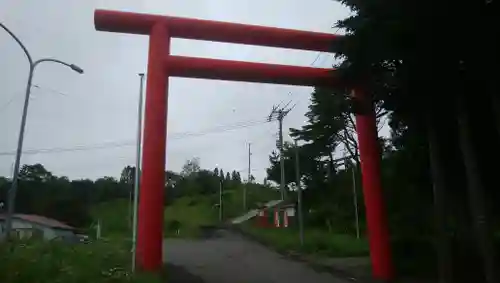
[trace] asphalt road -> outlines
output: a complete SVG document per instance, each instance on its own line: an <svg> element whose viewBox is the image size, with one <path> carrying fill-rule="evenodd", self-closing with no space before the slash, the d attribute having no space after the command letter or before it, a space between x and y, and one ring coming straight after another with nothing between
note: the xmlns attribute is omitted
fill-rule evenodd
<svg viewBox="0 0 500 283"><path fill-rule="evenodd" d="M180 267L192 275L183 279L181 275L170 282L200 283L200 278L206 283L306 283L345 283L350 282L343 279L339 279L328 273L323 273L316 271L304 264L290 260L274 252L259 244L249 240L238 234L224 230L218 230L213 237L202 240L165 239L164 244L164 260L168 265Z"/></svg>

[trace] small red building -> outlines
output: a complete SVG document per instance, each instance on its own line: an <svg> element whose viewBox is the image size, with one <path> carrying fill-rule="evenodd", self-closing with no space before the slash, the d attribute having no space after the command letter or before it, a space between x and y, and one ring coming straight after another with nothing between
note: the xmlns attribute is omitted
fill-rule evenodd
<svg viewBox="0 0 500 283"><path fill-rule="evenodd" d="M282 204L279 203L273 206L263 206L258 208L259 210L258 214L256 218L256 224L260 227L265 227L286 228L295 225L296 219L296 203Z"/></svg>

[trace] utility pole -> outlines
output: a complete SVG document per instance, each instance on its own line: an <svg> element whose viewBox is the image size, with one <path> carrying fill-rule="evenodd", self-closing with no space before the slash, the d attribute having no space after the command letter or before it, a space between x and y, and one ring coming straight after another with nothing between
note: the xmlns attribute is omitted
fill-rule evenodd
<svg viewBox="0 0 500 283"><path fill-rule="evenodd" d="M284 200L286 196L285 189L285 178L284 163L284 159L283 138L283 115L280 115L278 120L279 122L279 139L280 159L280 182L281 200Z"/></svg>
<svg viewBox="0 0 500 283"><path fill-rule="evenodd" d="M352 180L353 196L353 200L355 211L355 220L356 236L358 240L360 237L359 219L358 210L357 194L356 183L355 169L356 165L354 164L352 164L352 169L351 167L352 175Z"/></svg>
<svg viewBox="0 0 500 283"><path fill-rule="evenodd" d="M269 113L268 121L275 119L277 119L279 123L279 141L278 147L280 151L280 175L281 177L280 182L281 200L284 200L286 198L285 183L284 157L283 142L283 120L286 115L295 107L295 105L289 108L287 108L290 103L289 101L284 107L280 107L281 102L278 106L274 106L270 114Z"/></svg>
<svg viewBox="0 0 500 283"><path fill-rule="evenodd" d="M351 167L352 181L353 201L355 217L355 222L356 236L358 240L360 238L359 217L358 201L357 198L356 177L355 172L356 164L355 162L351 162L352 157L354 156L346 156L347 147L344 147L344 153L342 159L343 159L343 163L346 173L348 170L350 165ZM336 161L335 159L334 162Z"/></svg>
<svg viewBox="0 0 500 283"><path fill-rule="evenodd" d="M220 178L219 183L219 221L222 222L223 220L223 185L222 178Z"/></svg>
<svg viewBox="0 0 500 283"><path fill-rule="evenodd" d="M128 228L131 229L132 229L133 225L133 189L135 188L131 187L129 191L128 211Z"/></svg>
<svg viewBox="0 0 500 283"><path fill-rule="evenodd" d="M298 203L297 202L298 208L297 207L298 213L299 231L300 243L302 247L304 244L304 229L303 220L302 199L302 193L300 173L299 160L299 149L298 144L296 139L295 141L295 155L296 163L295 161L296 173L296 183L297 187Z"/></svg>
<svg viewBox="0 0 500 283"><path fill-rule="evenodd" d="M101 224L100 219L97 220L96 233L96 239L100 239L101 237Z"/></svg>
<svg viewBox="0 0 500 283"><path fill-rule="evenodd" d="M248 184L244 186L243 187L243 206L245 212L247 208L247 185L252 182L251 177L251 143L248 143Z"/></svg>

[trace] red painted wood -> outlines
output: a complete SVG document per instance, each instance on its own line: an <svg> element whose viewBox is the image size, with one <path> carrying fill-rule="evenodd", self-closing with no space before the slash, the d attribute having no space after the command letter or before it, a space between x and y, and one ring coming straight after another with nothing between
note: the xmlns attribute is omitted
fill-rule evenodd
<svg viewBox="0 0 500 283"><path fill-rule="evenodd" d="M168 56L165 60L165 67L170 76L193 78L222 80L252 82L295 85L304 86L334 86L338 81L335 75L335 71L331 69L292 66L234 61L176 56Z"/></svg>
<svg viewBox="0 0 500 283"><path fill-rule="evenodd" d="M373 275L376 279L389 280L393 278L394 273L392 263L391 251L389 241L389 234L384 202L382 194L381 175L380 164L381 160L378 141L375 115L372 102L369 95L359 88L352 92L356 100L360 103L361 107L367 113L357 114L355 118L358 138L362 178L364 200L366 209L366 215Z"/></svg>
<svg viewBox="0 0 500 283"><path fill-rule="evenodd" d="M165 73L162 59L169 50L170 41L165 25L159 24L152 28L149 44L149 51L148 68L146 89L145 120L141 182L138 215L138 226L137 259L138 264L143 270L152 271L160 270L162 263L163 199L165 180L165 163L167 119L168 85L168 74Z"/></svg>
<svg viewBox="0 0 500 283"><path fill-rule="evenodd" d="M139 208L138 261L141 267L146 270L159 270L161 266L163 202L165 155L168 76L179 76L184 77L299 85L330 86L340 83L333 70L266 64L169 56L169 43L170 37L204 40L327 52L331 51L331 46L339 37L338 35L211 21L113 11L96 10L94 18L96 30L150 35L150 46L149 51L143 165L141 195ZM394 278L389 245L389 237L380 181L380 158L375 125L375 118L372 108L370 113L356 116L356 121L363 175L364 192L374 278L388 280ZM356 96L369 105L368 96L359 91Z"/></svg>
<svg viewBox="0 0 500 283"><path fill-rule="evenodd" d="M155 23L160 22L168 26L170 37L202 40L265 46L305 50L331 52L332 50L331 46L339 37L339 35L315 32L250 25L195 19L145 14L104 10L96 10L94 16L94 23L97 30L104 31L138 34L148 34Z"/></svg>

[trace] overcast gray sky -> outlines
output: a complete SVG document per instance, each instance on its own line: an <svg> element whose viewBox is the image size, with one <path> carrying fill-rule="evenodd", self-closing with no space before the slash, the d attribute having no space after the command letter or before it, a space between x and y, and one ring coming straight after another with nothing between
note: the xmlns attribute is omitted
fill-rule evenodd
<svg viewBox="0 0 500 283"><path fill-rule="evenodd" d="M207 19L333 33L332 24L348 15L348 9L331 0L147 0L0 0L0 21L9 27L25 44L34 58L53 57L81 66L86 74L80 75L63 66L50 63L38 66L34 79L32 93L27 124L24 149L67 148L100 145L104 143L130 144L125 146L89 150L26 154L22 158L22 164L42 163L55 174L76 178L97 178L101 176L118 176L124 165L135 163L135 140L139 81L137 73L146 71L148 37L94 31L93 12L97 8ZM275 148L277 123L252 123L264 120L275 103L291 101L298 104L285 119L286 140L288 128L303 126L312 88L302 87L170 78L167 156L167 168L178 172L187 158L200 157L202 167L212 169L217 165L225 170L241 170L244 177L248 166L248 142L252 143L252 172L260 182L265 176L269 153ZM4 31L0 29L0 153L14 152L17 140L25 86L28 72L28 63L20 48ZM249 46L182 40L173 40L171 53L181 55L306 66L329 67L333 61L332 55L309 52ZM0 176L11 176L14 155L0 155ZM240 123L251 126L223 132L219 129L229 129ZM206 134L186 136L185 132Z"/></svg>

